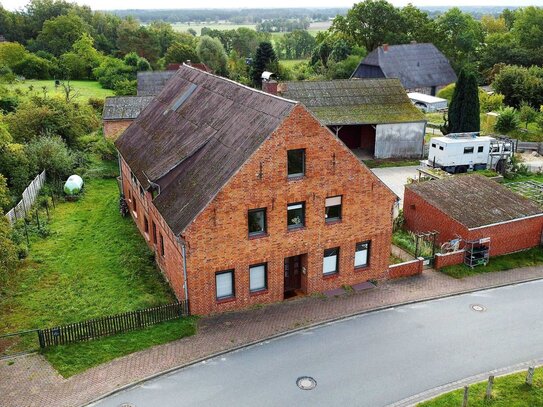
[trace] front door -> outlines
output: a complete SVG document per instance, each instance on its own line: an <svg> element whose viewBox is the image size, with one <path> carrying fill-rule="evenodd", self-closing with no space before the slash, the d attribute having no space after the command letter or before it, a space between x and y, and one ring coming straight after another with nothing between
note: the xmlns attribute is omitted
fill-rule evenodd
<svg viewBox="0 0 543 407"><path fill-rule="evenodd" d="M301 289L301 255L285 258L284 263L284 287L285 297L296 295L295 291Z"/></svg>

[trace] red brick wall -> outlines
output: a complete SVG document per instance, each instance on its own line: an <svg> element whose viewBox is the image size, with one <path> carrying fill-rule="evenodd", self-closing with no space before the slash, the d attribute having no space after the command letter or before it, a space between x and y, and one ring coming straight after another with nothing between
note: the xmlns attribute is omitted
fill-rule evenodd
<svg viewBox="0 0 543 407"><path fill-rule="evenodd" d="M112 140L116 140L120 135L134 120L108 120L103 122L103 131L105 137Z"/></svg>
<svg viewBox="0 0 543 407"><path fill-rule="evenodd" d="M543 228L543 216L510 222L504 224L486 227L479 229L469 230L465 227L425 201L406 187L404 198L404 212L406 229L418 232L423 232L436 230L439 232L438 239L439 244L449 241L459 236L466 240L475 240L490 237L490 255L495 256L515 252L540 245Z"/></svg>
<svg viewBox="0 0 543 407"><path fill-rule="evenodd" d="M532 218L511 222L504 224L473 230L469 232L469 239L473 240L487 237L491 237L490 248L490 256L496 256L531 248L539 245L541 240L541 236L543 228L543 216Z"/></svg>
<svg viewBox="0 0 543 407"><path fill-rule="evenodd" d="M405 226L407 230L418 232L424 232L437 230L439 233L437 241L440 245L457 237L457 235L467 239L468 232L466 228L437 209L429 204L418 195L405 187L403 206L403 210L405 221Z"/></svg>
<svg viewBox="0 0 543 407"><path fill-rule="evenodd" d="M146 191L143 198L139 191L139 186L131 180L131 172L125 161L121 159L122 167L122 172L123 192L133 219L149 247L155 254L155 258L158 265L164 276L169 282L179 300L184 298L183 285L183 273L181 248L176 238L160 214L152 203L152 195ZM154 243L153 234L152 222L156 223L157 244ZM164 245L164 256L162 256L160 248L160 233L163 237ZM149 233L145 234L144 221L147 216L149 227ZM134 201L136 201L136 212L134 212Z"/></svg>
<svg viewBox="0 0 543 407"><path fill-rule="evenodd" d="M302 107L298 106L279 128L244 165L235 176L187 229L184 236L188 245L188 282L191 310L199 315L246 307L253 304L282 301L284 292L284 257L306 254L306 274L302 279L302 285L308 293L327 290L387 276L392 228L391 213L395 197L367 168L362 166L347 148ZM217 303L215 291L215 272L235 269L235 297L233 301ZM248 239L246 212L250 209L267 207L267 220L268 236L256 239ZM306 177L295 181L287 180L287 149L306 148ZM268 291L255 296L249 293L249 265L268 262ZM306 201L306 228L288 232L286 222L286 209L287 203ZM322 277L323 249L340 247L340 272L332 277ZM325 197L342 195L342 222L333 224L325 224ZM354 270L355 243L371 239L370 266L360 270ZM262 178L258 177L261 163L263 171Z"/></svg>
<svg viewBox="0 0 543 407"><path fill-rule="evenodd" d="M423 270L423 266L424 258L419 258L414 260L402 263L389 266L388 278L392 279L406 277L421 274Z"/></svg>
<svg viewBox="0 0 543 407"><path fill-rule="evenodd" d="M434 259L434 269L438 270L444 267L463 263L465 255L465 253L462 249L461 251L452 252L452 253L443 254L437 253Z"/></svg>

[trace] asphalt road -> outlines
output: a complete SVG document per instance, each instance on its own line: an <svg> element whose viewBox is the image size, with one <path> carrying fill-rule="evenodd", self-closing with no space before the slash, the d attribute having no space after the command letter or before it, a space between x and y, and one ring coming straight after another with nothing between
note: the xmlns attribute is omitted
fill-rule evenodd
<svg viewBox="0 0 543 407"><path fill-rule="evenodd" d="M112 406L117 407L123 403L130 403L136 407L155 406L278 406L282 405L313 406L353 405L374 407L387 405L427 390L477 374L543 357L543 281L524 284L395 308L367 314L296 333L218 357L155 379L112 396L98 403L100 407ZM314 390L300 390L295 381L302 376L312 376L318 384ZM483 313L472 310L473 303L483 305L486 309Z"/></svg>

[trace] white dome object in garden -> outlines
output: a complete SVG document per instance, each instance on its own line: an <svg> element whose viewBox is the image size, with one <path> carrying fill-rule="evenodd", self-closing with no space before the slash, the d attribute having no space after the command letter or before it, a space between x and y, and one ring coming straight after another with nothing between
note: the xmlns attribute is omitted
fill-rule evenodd
<svg viewBox="0 0 543 407"><path fill-rule="evenodd" d="M64 192L69 195L74 195L78 194L81 190L83 186L83 181L81 177L77 175L71 175L66 182L64 186Z"/></svg>

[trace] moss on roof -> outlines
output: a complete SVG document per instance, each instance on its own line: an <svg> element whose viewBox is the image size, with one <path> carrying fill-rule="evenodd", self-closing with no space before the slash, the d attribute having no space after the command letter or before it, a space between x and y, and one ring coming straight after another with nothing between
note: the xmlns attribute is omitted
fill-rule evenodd
<svg viewBox="0 0 543 407"><path fill-rule="evenodd" d="M314 81L287 82L280 85L281 95L289 99L300 101L325 125L375 124L411 122L424 121L424 115L412 104L398 79L356 79L352 80Z"/></svg>

